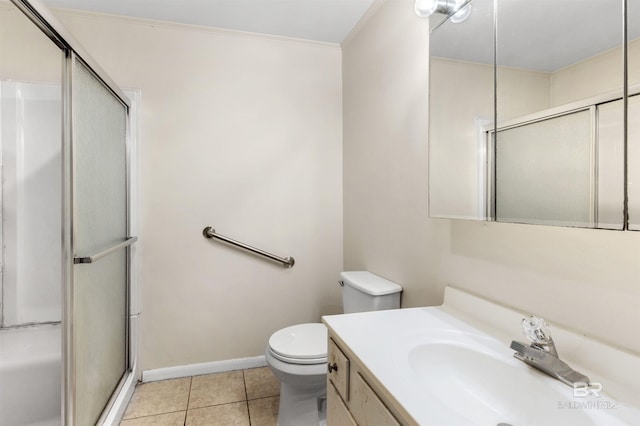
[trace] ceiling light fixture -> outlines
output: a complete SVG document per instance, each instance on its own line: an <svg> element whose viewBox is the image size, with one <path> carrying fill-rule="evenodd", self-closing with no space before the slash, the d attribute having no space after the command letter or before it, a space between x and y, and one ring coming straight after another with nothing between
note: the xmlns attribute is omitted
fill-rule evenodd
<svg viewBox="0 0 640 426"><path fill-rule="evenodd" d="M464 0L415 0L415 11L418 16L423 18L428 17L435 13L443 14L447 16L452 23L459 23L465 21L469 16L471 12L471 6L470 1ZM466 6L462 7L465 3L467 3Z"/></svg>

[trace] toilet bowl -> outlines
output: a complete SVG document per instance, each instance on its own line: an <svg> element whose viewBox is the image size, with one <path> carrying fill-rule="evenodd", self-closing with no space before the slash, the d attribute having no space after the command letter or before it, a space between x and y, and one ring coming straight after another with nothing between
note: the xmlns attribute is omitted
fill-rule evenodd
<svg viewBox="0 0 640 426"><path fill-rule="evenodd" d="M270 338L265 353L266 362L280 381L280 398L278 418L278 426L311 426L324 425L326 417L327 349L327 329L322 323L306 323L290 326L275 332ZM345 313L392 309L400 308L400 296L402 289L399 285L366 271L341 272L339 281L343 288L343 307Z"/></svg>
<svg viewBox="0 0 640 426"><path fill-rule="evenodd" d="M265 354L267 363L281 383L278 422L279 426L296 425L317 425L321 423L324 417L322 402L326 392L327 358L327 328L321 323L308 323L287 327L278 331L271 336Z"/></svg>

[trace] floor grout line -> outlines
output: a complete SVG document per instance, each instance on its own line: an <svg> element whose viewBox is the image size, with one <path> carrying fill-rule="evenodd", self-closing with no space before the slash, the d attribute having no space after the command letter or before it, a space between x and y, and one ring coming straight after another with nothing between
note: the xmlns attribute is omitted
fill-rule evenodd
<svg viewBox="0 0 640 426"><path fill-rule="evenodd" d="M249 409L248 396L247 383L246 376L245 371L246 373L246 368L242 370L243 381L245 396L245 406L247 411L247 415L249 422L249 426L251 426L251 414Z"/></svg>
<svg viewBox="0 0 640 426"><path fill-rule="evenodd" d="M190 399L193 383L193 376L191 376L190 379L189 389L187 401L187 406L185 412L185 418L183 424L185 426L186 426L187 422L187 418L189 409Z"/></svg>
<svg viewBox="0 0 640 426"><path fill-rule="evenodd" d="M246 401L256 401L264 399L272 398L277 397L279 397L279 394L275 394L277 395L271 395L259 397L248 400Z"/></svg>
<svg viewBox="0 0 640 426"><path fill-rule="evenodd" d="M247 412L247 416L249 420L249 426L251 426L252 421L251 418L251 413L249 407L249 400L245 401Z"/></svg>
<svg viewBox="0 0 640 426"><path fill-rule="evenodd" d="M170 411L158 413L143 415L135 417L129 418L123 418L120 422L134 420L150 417L159 416L169 414L184 412L186 412L186 410L173 410L175 411Z"/></svg>
<svg viewBox="0 0 640 426"><path fill-rule="evenodd" d="M245 374L246 370L242 370L243 380L245 395L245 400L247 401L249 400L248 396L247 383L246 376Z"/></svg>

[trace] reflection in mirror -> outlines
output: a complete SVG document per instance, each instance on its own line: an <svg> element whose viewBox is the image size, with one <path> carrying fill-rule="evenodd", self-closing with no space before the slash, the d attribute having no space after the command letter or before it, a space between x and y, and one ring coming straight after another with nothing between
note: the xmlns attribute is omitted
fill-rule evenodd
<svg viewBox="0 0 640 426"><path fill-rule="evenodd" d="M640 95L629 96L627 118L628 122L627 139L627 153L628 175L627 180L629 211L629 230L640 230ZM627 20L629 31L627 56L628 54L628 81L630 94L637 94L640 90L640 1L627 1Z"/></svg>
<svg viewBox="0 0 640 426"><path fill-rule="evenodd" d="M415 0L415 11L418 16L424 18L430 17L430 27L435 28L448 20L453 23L460 23L468 19L472 11L471 0Z"/></svg>
<svg viewBox="0 0 640 426"><path fill-rule="evenodd" d="M493 1L481 1L473 0L470 14L463 22L449 22L441 23L442 15L433 14L430 23L432 31L430 35L430 57L429 184L430 217L487 220L486 186L487 176L486 160L485 131L492 128L494 112L493 35Z"/></svg>
<svg viewBox="0 0 640 426"><path fill-rule="evenodd" d="M594 167L592 162L593 148L591 134L591 111L587 109L576 112L517 125L497 131L495 151L495 172L496 176L495 195L495 217L497 221L574 226L588 226L594 223L593 195Z"/></svg>
<svg viewBox="0 0 640 426"><path fill-rule="evenodd" d="M437 25L431 22L430 47L430 216L553 225L624 229L624 116L623 93L624 66L623 53L623 0L473 0L471 13L467 20L457 24L450 21ZM640 230L640 195L636 214ZM494 41L494 4L497 9ZM631 31L628 38L638 37Z"/></svg>
<svg viewBox="0 0 640 426"><path fill-rule="evenodd" d="M616 102L622 98L624 73L622 16L623 0L536 0L497 0L497 96L497 121L495 183L496 188L495 217L497 221L619 229L623 227L624 190L623 119L623 109ZM501 151L517 152L519 161L503 156ZM517 132L501 129L517 127Z"/></svg>

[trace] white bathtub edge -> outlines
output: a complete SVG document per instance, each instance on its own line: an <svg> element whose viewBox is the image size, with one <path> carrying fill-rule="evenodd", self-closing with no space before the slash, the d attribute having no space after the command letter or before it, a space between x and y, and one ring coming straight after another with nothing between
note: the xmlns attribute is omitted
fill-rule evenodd
<svg viewBox="0 0 640 426"><path fill-rule="evenodd" d="M252 368L263 367L267 365L264 355L254 357L242 358L211 362L178 366L148 370L142 371L142 382L150 382L169 379L188 377L197 375L208 374L238 370Z"/></svg>

